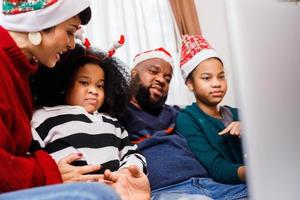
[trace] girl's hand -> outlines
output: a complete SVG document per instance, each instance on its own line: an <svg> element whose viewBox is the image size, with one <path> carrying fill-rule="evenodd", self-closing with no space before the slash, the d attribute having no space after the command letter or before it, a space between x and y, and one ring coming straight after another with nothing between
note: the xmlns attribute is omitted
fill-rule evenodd
<svg viewBox="0 0 300 200"><path fill-rule="evenodd" d="M83 154L77 153L73 153L59 160L57 164L62 177L62 179L64 183L71 182L90 182L99 181L99 179L103 179L103 175L92 174L92 175L86 174L96 171L100 169L102 167L99 165L94 165L76 166L72 166L70 163L81 158Z"/></svg>
<svg viewBox="0 0 300 200"><path fill-rule="evenodd" d="M219 135L223 135L228 134L240 137L241 136L241 132L240 123L241 122L235 121L233 122L227 126L224 130L218 133Z"/></svg>

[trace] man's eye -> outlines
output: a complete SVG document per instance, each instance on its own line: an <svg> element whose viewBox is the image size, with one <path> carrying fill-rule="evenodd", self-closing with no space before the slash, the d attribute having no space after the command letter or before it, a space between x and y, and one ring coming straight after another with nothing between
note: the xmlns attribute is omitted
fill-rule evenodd
<svg viewBox="0 0 300 200"><path fill-rule="evenodd" d="M221 75L220 74L219 79L224 80L226 79L225 75Z"/></svg>
<svg viewBox="0 0 300 200"><path fill-rule="evenodd" d="M171 82L171 78L165 78L166 82L169 83Z"/></svg>

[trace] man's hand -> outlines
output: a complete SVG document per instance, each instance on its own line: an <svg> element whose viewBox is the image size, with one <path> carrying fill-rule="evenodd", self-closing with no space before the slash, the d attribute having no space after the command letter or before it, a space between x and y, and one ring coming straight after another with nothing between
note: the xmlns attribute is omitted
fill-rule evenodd
<svg viewBox="0 0 300 200"><path fill-rule="evenodd" d="M78 153L79 154L74 153L67 156L59 160L57 164L62 177L62 179L64 183L71 182L90 182L99 181L99 179L103 179L103 175L84 175L98 170L102 167L100 165L96 165L76 166L72 166L70 163L81 158L82 154Z"/></svg>
<svg viewBox="0 0 300 200"><path fill-rule="evenodd" d="M120 196L122 200L150 200L150 185L147 177L144 173L139 170L137 166L133 165L129 166L129 167L121 169L120 170L115 172L111 172L110 170L106 170L104 174L104 182L109 185L113 187L115 190Z"/></svg>
<svg viewBox="0 0 300 200"><path fill-rule="evenodd" d="M240 122L235 121L235 122L230 123L224 130L218 133L219 135L223 135L228 134L240 137L241 135L241 133Z"/></svg>

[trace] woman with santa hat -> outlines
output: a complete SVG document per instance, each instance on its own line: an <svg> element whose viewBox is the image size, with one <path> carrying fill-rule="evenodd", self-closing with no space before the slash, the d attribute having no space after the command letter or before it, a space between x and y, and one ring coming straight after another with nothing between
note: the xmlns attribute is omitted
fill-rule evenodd
<svg viewBox="0 0 300 200"><path fill-rule="evenodd" d="M64 159L57 165L53 159L45 152L41 150L31 152L30 148L32 140L30 122L32 115L32 98L28 82L30 74L36 71L38 62L50 68L54 67L61 54L75 47L74 35L81 23L83 25L88 23L91 17L90 0L84 0L77 1L71 0L2 0L2 23L0 27L0 181L0 199L37 199L41 200L45 199L49 200L54 199L84 199L88 200L93 199L119 199L112 189L99 183L84 183L58 184L63 182L62 175L65 182L74 182L74 178L77 174L76 182L91 181L100 175L83 175L82 171L77 175L78 170L69 167L68 163L80 157L80 155L72 155ZM89 166L84 169L87 173L96 170L100 166ZM44 187L37 187L52 184L56 185Z"/></svg>

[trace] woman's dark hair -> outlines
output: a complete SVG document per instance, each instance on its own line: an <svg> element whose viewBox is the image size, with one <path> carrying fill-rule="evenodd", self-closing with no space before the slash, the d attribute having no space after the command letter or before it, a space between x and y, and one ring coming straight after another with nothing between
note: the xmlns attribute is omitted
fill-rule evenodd
<svg viewBox="0 0 300 200"><path fill-rule="evenodd" d="M95 64L102 68L105 74L104 90L105 94L104 102L98 111L109 115L118 118L124 113L129 101L129 74L127 70L127 66L123 64L120 60L116 58L106 57L106 53L96 49L86 49L77 43L75 48L64 54L54 68L48 68L44 66L40 66L35 74L32 75L31 80L31 87L34 99L34 107L48 106L65 105L66 91L72 86L75 74L81 66L82 67L86 64Z"/></svg>
<svg viewBox="0 0 300 200"><path fill-rule="evenodd" d="M91 8L89 7L79 13L78 15L81 21L81 24L84 25L85 25L90 21L92 13L91 15Z"/></svg>
<svg viewBox="0 0 300 200"><path fill-rule="evenodd" d="M78 14L79 17L81 22L81 25L85 25L90 21L92 13L91 12L91 8L89 7L85 9ZM46 32L50 32L53 28L54 29L55 26L54 26L47 28L42 31Z"/></svg>

